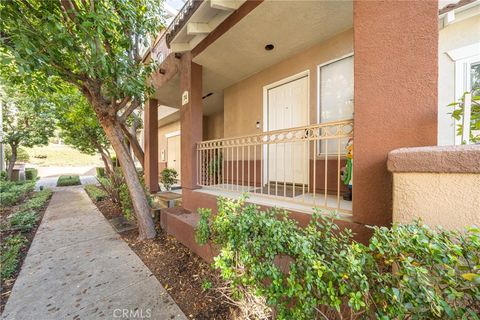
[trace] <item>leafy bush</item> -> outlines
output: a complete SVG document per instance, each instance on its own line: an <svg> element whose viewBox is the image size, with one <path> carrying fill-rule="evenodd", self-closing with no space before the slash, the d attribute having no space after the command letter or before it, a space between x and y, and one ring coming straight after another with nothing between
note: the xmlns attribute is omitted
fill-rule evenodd
<svg viewBox="0 0 480 320"><path fill-rule="evenodd" d="M104 200L107 196L106 192L98 187L94 185L86 185L84 189L90 197L91 198L95 201L100 201Z"/></svg>
<svg viewBox="0 0 480 320"><path fill-rule="evenodd" d="M100 186L111 199L115 203L120 204L119 190L122 184L125 184L124 178L120 170L116 169L113 173L108 176L96 178L100 182Z"/></svg>
<svg viewBox="0 0 480 320"><path fill-rule="evenodd" d="M2 243L0 255L0 275L2 279L8 279L14 274L17 269L19 261L20 255L20 251L26 243L27 239L23 236L19 234L17 235L7 237Z"/></svg>
<svg viewBox="0 0 480 320"><path fill-rule="evenodd" d="M33 191L35 186L35 181L22 181L18 182L6 181L0 181L0 207L5 207L14 205L22 199L29 193Z"/></svg>
<svg viewBox="0 0 480 320"><path fill-rule="evenodd" d="M96 167L96 175L98 178L102 178L105 177L105 168L103 167Z"/></svg>
<svg viewBox="0 0 480 320"><path fill-rule="evenodd" d="M70 186L81 185L80 177L78 175L75 175L71 176L60 176L58 179L57 183L57 187L64 186Z"/></svg>
<svg viewBox="0 0 480 320"><path fill-rule="evenodd" d="M112 200L114 202L119 204L121 208L123 214L125 218L130 219L134 218L134 211L133 206L128 188L120 168L116 168L113 174L110 174L108 177L96 179L100 182L101 187L108 195ZM138 172L139 179L145 190L143 173ZM147 200L151 203L151 197L147 196Z"/></svg>
<svg viewBox="0 0 480 320"><path fill-rule="evenodd" d="M170 191L172 186L177 180L178 173L175 169L167 168L166 168L161 171L160 176L160 181L163 185L167 191Z"/></svg>
<svg viewBox="0 0 480 320"><path fill-rule="evenodd" d="M4 170L0 171L0 181L5 181L7 176L7 175L6 171L2 171Z"/></svg>
<svg viewBox="0 0 480 320"><path fill-rule="evenodd" d="M480 88L476 87L470 92L472 95L471 107L470 130L469 138L472 143L480 143ZM462 120L464 116L465 102L465 95L469 92L465 92L459 100L450 104L454 109L452 113L452 117L458 122L457 129L457 135L462 137L464 128ZM466 143L463 140L462 143Z"/></svg>
<svg viewBox="0 0 480 320"><path fill-rule="evenodd" d="M213 263L230 286L233 298L239 300L247 294L264 298L268 305L275 308L276 319L311 319L318 317L330 319L357 318L401 319L427 319L438 318L461 319L477 319L480 311L480 228L470 228L464 233L431 229L419 223L408 225L396 225L391 228L375 227L373 235L368 246L353 241L351 230L340 230L336 223L334 214L327 215L316 212L307 228L302 228L283 211L276 209L263 211L254 205L245 205L244 199L237 201L218 199L218 214L212 217L210 210L203 210L197 232L197 240L202 244L210 240L221 251Z"/></svg>
<svg viewBox="0 0 480 320"><path fill-rule="evenodd" d="M53 193L50 189L44 189L44 190L37 192L33 195L33 197L28 200L21 206L21 210L37 210L43 207L45 204L50 198Z"/></svg>
<svg viewBox="0 0 480 320"><path fill-rule="evenodd" d="M10 228L19 230L22 232L26 232L31 230L35 225L38 220L38 216L36 212L34 211L29 210L25 211L21 211L16 213L9 219Z"/></svg>
<svg viewBox="0 0 480 320"><path fill-rule="evenodd" d="M36 180L36 179L38 175L38 170L35 168L26 168L25 171L25 176L26 180Z"/></svg>

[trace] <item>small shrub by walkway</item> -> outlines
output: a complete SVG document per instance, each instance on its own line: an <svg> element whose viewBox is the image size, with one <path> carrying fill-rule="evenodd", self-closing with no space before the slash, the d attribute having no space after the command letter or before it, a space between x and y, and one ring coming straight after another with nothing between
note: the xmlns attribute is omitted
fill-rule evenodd
<svg viewBox="0 0 480 320"><path fill-rule="evenodd" d="M68 186L74 186L81 185L81 181L79 176L77 175L73 175L69 176L60 176L57 181L57 187Z"/></svg>
<svg viewBox="0 0 480 320"><path fill-rule="evenodd" d="M17 204L21 200L34 190L35 185L35 181L23 181L19 182L11 181L0 181L0 209Z"/></svg>

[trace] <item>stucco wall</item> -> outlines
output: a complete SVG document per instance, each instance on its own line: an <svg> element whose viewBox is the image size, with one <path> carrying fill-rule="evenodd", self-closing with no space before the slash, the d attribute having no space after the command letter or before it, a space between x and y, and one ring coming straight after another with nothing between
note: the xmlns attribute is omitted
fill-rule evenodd
<svg viewBox="0 0 480 320"><path fill-rule="evenodd" d="M264 131L262 128L256 129L256 121L260 122L261 126L263 125L263 87L267 85L310 69L310 122L315 124L317 109L317 66L328 61L338 58L353 52L353 30L351 29L337 35L332 38L291 57L227 88L224 92L224 133L225 137L231 137L241 135L252 134Z"/></svg>
<svg viewBox="0 0 480 320"><path fill-rule="evenodd" d="M438 77L438 1L354 1L354 18L355 74L354 95L355 103L353 184L353 212L354 220L359 223L389 225L392 219L392 178L385 166L388 152L399 147L437 145Z"/></svg>
<svg viewBox="0 0 480 320"><path fill-rule="evenodd" d="M438 106L439 110L438 117L438 145L453 145L455 141L455 133L454 122L451 116L452 108L447 105L455 100L455 63L447 54L448 51L477 43L480 43L480 16L476 16L447 26L439 31L439 78L438 85L439 89Z"/></svg>
<svg viewBox="0 0 480 320"><path fill-rule="evenodd" d="M394 173L393 190L393 221L402 223L411 222L419 218L424 222L430 226L441 226L447 229L454 229L461 230L468 226L475 225L480 226L480 174L466 173L414 173Z"/></svg>
<svg viewBox="0 0 480 320"><path fill-rule="evenodd" d="M432 227L439 226L449 229L463 229L468 226L473 225L480 226L480 145L463 145L455 146L408 148L397 149L389 153L387 164L389 171L393 172L393 222L410 222L419 218Z"/></svg>
<svg viewBox="0 0 480 320"><path fill-rule="evenodd" d="M203 124L203 140L210 140L223 138L224 134L224 112L219 112L212 114L203 118L204 123Z"/></svg>

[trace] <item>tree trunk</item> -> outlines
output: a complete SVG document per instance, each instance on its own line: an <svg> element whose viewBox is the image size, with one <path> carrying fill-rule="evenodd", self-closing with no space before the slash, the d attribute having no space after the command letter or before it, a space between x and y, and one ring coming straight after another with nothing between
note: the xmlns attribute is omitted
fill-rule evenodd
<svg viewBox="0 0 480 320"><path fill-rule="evenodd" d="M100 154L105 167L105 172L108 174L106 175L111 175L113 171L113 164L111 159L108 155L102 148L98 147L97 149Z"/></svg>
<svg viewBox="0 0 480 320"><path fill-rule="evenodd" d="M7 179L12 182L13 170L17 157L17 146L14 144L10 144L11 150L11 157L8 164L7 173Z"/></svg>
<svg viewBox="0 0 480 320"><path fill-rule="evenodd" d="M124 133L129 142L135 156L141 164L142 168L144 168L144 154L143 150L135 136L133 136L125 126L122 126L123 133Z"/></svg>
<svg viewBox="0 0 480 320"><path fill-rule="evenodd" d="M127 147L125 143L121 125L114 120L107 119L103 118L101 123L110 142L116 154L117 159L120 163L123 174L130 193L131 198L138 224L139 230L139 238L141 239L154 238L156 234L155 227L150 212L150 208L148 204L145 192L140 182L135 166L134 162L128 151Z"/></svg>

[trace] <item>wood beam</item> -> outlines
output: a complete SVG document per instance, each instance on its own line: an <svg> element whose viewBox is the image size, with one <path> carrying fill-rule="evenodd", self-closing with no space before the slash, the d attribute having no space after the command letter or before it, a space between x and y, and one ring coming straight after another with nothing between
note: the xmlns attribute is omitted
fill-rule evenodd
<svg viewBox="0 0 480 320"><path fill-rule="evenodd" d="M213 30L212 29L208 23L191 22L187 24L187 34L190 35L207 34L211 32Z"/></svg>

